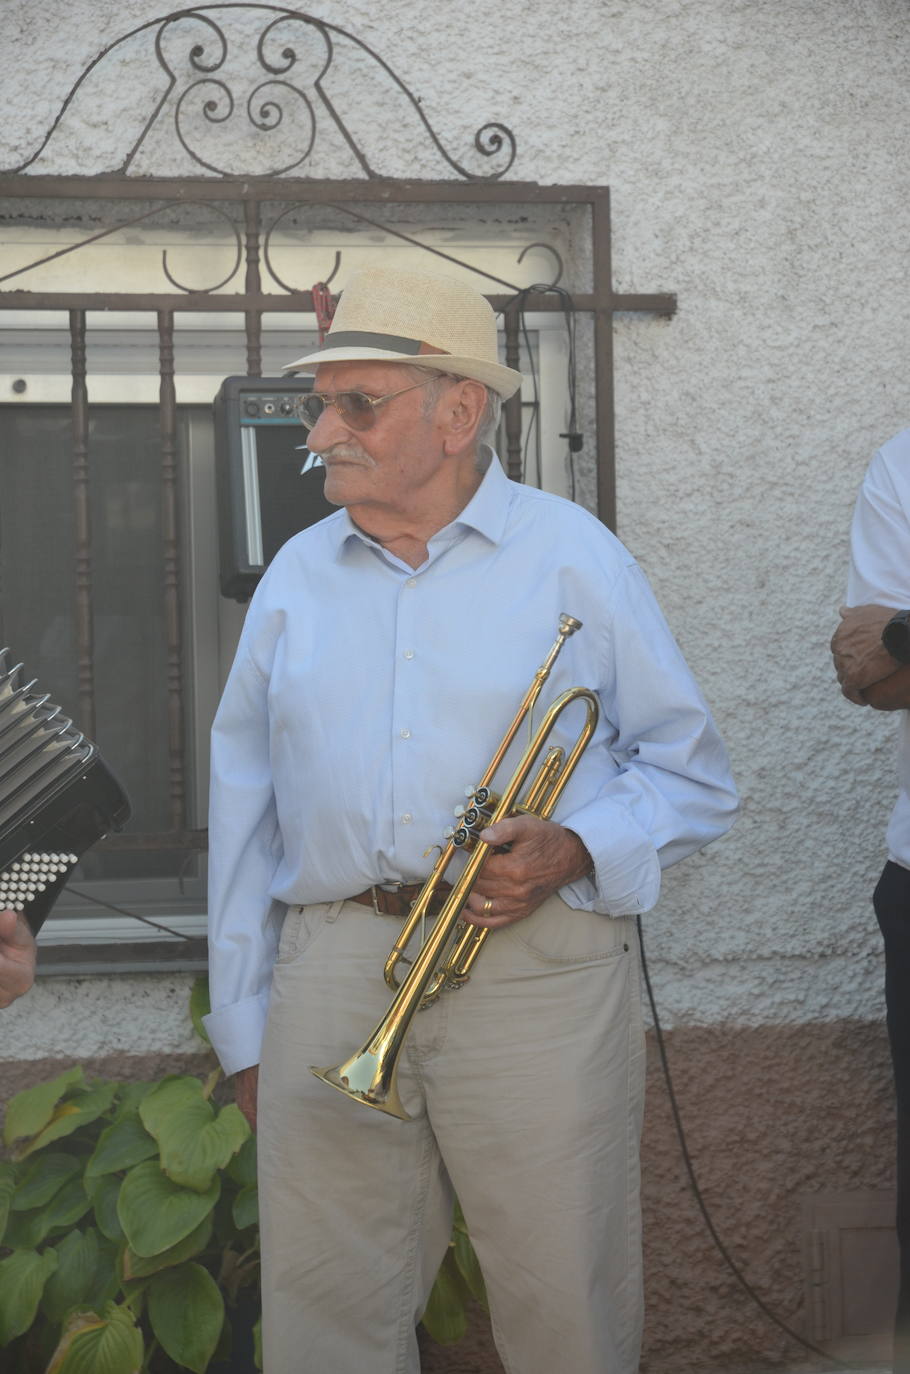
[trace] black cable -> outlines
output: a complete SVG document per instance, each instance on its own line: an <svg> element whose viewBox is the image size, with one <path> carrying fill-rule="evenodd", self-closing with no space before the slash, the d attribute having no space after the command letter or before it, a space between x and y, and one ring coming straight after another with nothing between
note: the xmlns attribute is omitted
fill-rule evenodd
<svg viewBox="0 0 910 1374"><path fill-rule="evenodd" d="M565 291L564 296L564 314L568 344L567 384L569 397L569 420L567 433L560 436L567 439L568 445L566 461L569 479L571 500L575 500L576 486L576 473L575 462L576 456L582 450L583 436L578 432L577 409L577 375L576 330L577 316L571 296Z"/></svg>
<svg viewBox="0 0 910 1374"><path fill-rule="evenodd" d="M650 1006L661 1063L676 1131L691 1189L709 1233L718 1251L729 1269L741 1286L766 1317L803 1348L832 1363L836 1369L847 1369L849 1366L798 1334L771 1310L747 1280L720 1238L702 1195L689 1151L671 1075L661 1026L648 970L644 947L642 923L638 915L637 927L641 958L642 973Z"/></svg>
<svg viewBox="0 0 910 1374"><path fill-rule="evenodd" d="M537 373L532 352L530 336L527 326L525 313L523 308L520 312L521 327L531 372L533 391L532 413L525 440L522 462L522 482L526 481L528 451L532 434L535 436L536 482L537 487L542 487L542 459L540 421L540 400Z"/></svg>
<svg viewBox="0 0 910 1374"><path fill-rule="evenodd" d="M84 892L67 884L65 890L75 896L87 902L102 906L110 910L127 917L144 923L158 930L181 939L190 940L197 938L184 932L176 931L161 923L105 900L95 895Z"/></svg>

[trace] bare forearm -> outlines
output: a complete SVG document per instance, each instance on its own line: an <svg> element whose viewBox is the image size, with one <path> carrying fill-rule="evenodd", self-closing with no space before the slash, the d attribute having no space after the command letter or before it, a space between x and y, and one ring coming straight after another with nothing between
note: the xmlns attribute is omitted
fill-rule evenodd
<svg viewBox="0 0 910 1374"><path fill-rule="evenodd" d="M6 1007L29 990L34 980L36 961L36 950L34 938L24 916L10 909L0 910L0 1008Z"/></svg>
<svg viewBox="0 0 910 1374"><path fill-rule="evenodd" d="M255 1131L257 1123L257 1105L259 1066L256 1065L240 1071L234 1075L234 1081L235 1101L251 1127Z"/></svg>
<svg viewBox="0 0 910 1374"><path fill-rule="evenodd" d="M881 711L892 711L902 709L910 709L910 665L904 665L880 680L875 682L860 692L863 703Z"/></svg>

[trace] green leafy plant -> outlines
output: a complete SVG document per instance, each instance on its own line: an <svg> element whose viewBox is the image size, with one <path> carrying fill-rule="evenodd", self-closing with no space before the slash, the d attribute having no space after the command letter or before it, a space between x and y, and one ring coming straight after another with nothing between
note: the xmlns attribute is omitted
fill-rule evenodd
<svg viewBox="0 0 910 1374"><path fill-rule="evenodd" d="M163 1374L186 1369L202 1374L223 1368L258 1312L259 1253L255 1141L237 1106L217 1104L220 1069L204 1079L176 1074L151 1083L87 1081L80 1066L18 1094L8 1105L4 1133L7 1156L0 1164L0 1363L11 1374ZM205 1000L205 988L196 986L190 1008L198 1029Z"/></svg>
<svg viewBox="0 0 910 1374"><path fill-rule="evenodd" d="M438 1273L421 1321L433 1341L443 1345L458 1343L464 1336L469 1326L469 1310L472 1300L488 1312L488 1306L484 1281L460 1208L456 1205L453 1229L446 1255Z"/></svg>
<svg viewBox="0 0 910 1374"><path fill-rule="evenodd" d="M8 1105L4 1133L7 1157L0 1161L0 1366L6 1374L161 1374L260 1368L258 1309L259 1256L255 1140L237 1106L217 1102L222 1073L216 1068L206 1079L174 1074L157 1082L131 1083L89 1080L78 1066L18 1094ZM454 1343L465 1334L471 1299L486 1305L482 1278L460 1211L423 1320L429 1335L440 1344ZM208 1007L206 980L196 980L189 1007L195 1026L205 1040L201 1019Z"/></svg>

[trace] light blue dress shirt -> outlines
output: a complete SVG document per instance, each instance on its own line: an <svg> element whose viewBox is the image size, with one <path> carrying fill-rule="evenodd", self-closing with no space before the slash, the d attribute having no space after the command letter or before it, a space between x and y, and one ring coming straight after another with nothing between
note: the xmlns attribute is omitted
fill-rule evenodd
<svg viewBox="0 0 910 1374"><path fill-rule="evenodd" d="M212 732L209 919L212 1010L206 1028L228 1074L258 1062L278 937L285 906L343 899L375 885L423 880L466 789L481 777L557 634L560 612L579 618L584 627L567 641L542 693L536 717L568 686L596 690L602 709L597 729L553 816L580 836L594 860L594 877L569 885L560 893L571 906L621 916L648 910L658 900L660 871L728 830L737 805L726 754L712 719L639 567L621 543L581 506L509 481L495 458L461 515L429 540L427 561L416 571L359 531L343 508L290 540L275 557L254 595ZM552 742L572 746L585 714L580 703L563 712ZM504 779L527 739L522 731L505 763Z"/></svg>
<svg viewBox="0 0 910 1374"><path fill-rule="evenodd" d="M877 451L868 468L856 500L851 532L851 559L846 601L849 606L875 604L899 610L910 606L910 435L910 429L905 429L894 436ZM898 715L898 778L900 789L887 829L888 859L910 869L910 711L901 710Z"/></svg>

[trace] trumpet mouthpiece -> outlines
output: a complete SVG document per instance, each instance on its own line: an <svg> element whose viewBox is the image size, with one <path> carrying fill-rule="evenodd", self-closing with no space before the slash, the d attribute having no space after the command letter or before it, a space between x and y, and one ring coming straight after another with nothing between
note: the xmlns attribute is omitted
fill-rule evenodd
<svg viewBox="0 0 910 1374"><path fill-rule="evenodd" d="M560 615L559 621L561 630L565 635L571 634L582 627L582 622L574 617L564 613Z"/></svg>

